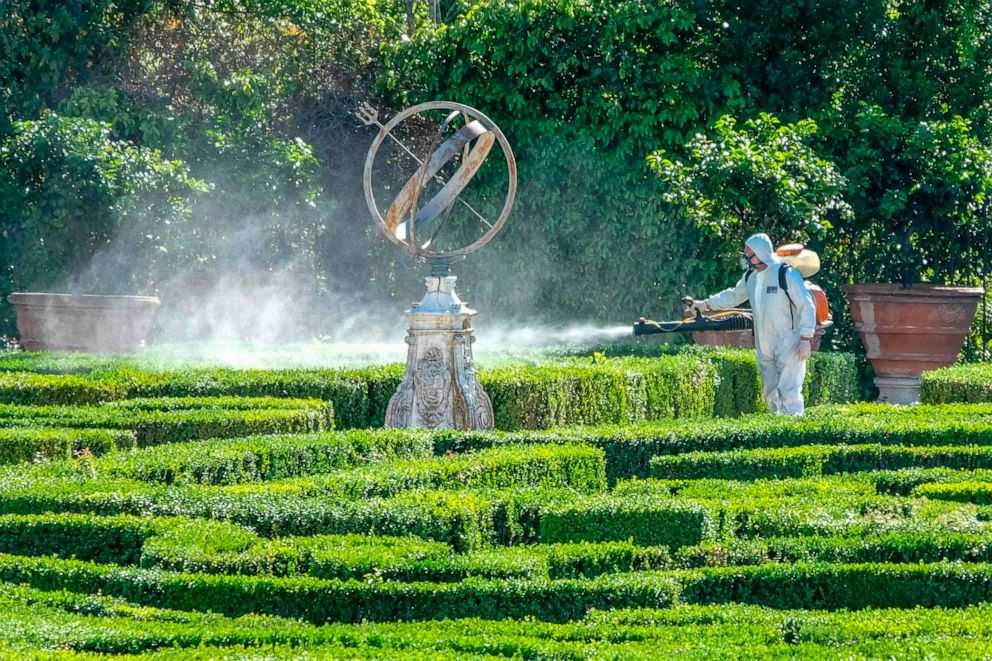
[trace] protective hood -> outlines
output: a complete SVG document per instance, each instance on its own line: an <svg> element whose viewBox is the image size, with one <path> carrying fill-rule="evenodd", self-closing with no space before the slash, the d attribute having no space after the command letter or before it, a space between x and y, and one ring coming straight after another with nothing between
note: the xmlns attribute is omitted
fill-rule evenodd
<svg viewBox="0 0 992 661"><path fill-rule="evenodd" d="M751 236L745 241L745 245L751 249L761 262L767 265L772 265L780 262L774 251L773 245L767 234L763 233L759 233Z"/></svg>

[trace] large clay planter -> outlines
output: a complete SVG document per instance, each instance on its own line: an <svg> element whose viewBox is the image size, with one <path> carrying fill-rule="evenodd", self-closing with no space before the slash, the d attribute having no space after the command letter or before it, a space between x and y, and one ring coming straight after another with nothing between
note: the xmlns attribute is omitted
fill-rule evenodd
<svg viewBox="0 0 992 661"><path fill-rule="evenodd" d="M54 350L111 353L133 352L142 346L159 305L157 297L78 295L43 293L12 293L6 298L16 311L18 332L21 346L28 351Z"/></svg>
<svg viewBox="0 0 992 661"><path fill-rule="evenodd" d="M693 332L692 337L695 344L745 348L754 348L754 338L752 329L733 331L716 331L710 330ZM812 351L818 351L822 337L826 331L822 328L817 328L811 343Z"/></svg>
<svg viewBox="0 0 992 661"><path fill-rule="evenodd" d="M981 287L968 288L918 284L905 289L899 284L846 284L842 289L850 306L854 323L876 375L875 383L879 390L879 401L901 404L911 404L919 401L920 376L922 372L950 365L956 361L984 293Z"/></svg>
<svg viewBox="0 0 992 661"><path fill-rule="evenodd" d="M693 342L698 345L706 345L745 348L754 348L754 338L752 329L745 330L721 331L710 330L693 332L692 335Z"/></svg>

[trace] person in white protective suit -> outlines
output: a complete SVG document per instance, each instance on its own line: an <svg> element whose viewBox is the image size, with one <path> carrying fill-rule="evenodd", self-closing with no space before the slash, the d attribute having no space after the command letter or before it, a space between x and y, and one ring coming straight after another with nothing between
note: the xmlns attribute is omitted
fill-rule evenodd
<svg viewBox="0 0 992 661"><path fill-rule="evenodd" d="M757 361L763 385L763 396L770 412L778 414L801 415L804 411L802 388L816 325L815 306L813 297L797 269L788 267L776 257L771 240L765 233L759 233L748 238L741 256L741 265L746 271L736 285L702 300L693 300L692 307L701 311L731 308L750 300L752 310ZM786 291L782 291L779 269L786 268L785 277Z"/></svg>

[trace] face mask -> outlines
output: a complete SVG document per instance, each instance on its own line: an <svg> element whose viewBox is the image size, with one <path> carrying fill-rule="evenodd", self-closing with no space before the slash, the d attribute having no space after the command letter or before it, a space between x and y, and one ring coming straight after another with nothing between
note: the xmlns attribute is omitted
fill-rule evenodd
<svg viewBox="0 0 992 661"><path fill-rule="evenodd" d="M751 268L750 260L747 256L741 253L739 259L740 266L742 270L747 270Z"/></svg>

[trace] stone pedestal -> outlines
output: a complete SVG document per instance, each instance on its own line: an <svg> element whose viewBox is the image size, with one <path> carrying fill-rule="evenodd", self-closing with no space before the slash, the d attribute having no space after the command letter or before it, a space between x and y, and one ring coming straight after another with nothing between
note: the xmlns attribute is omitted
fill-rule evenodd
<svg viewBox="0 0 992 661"><path fill-rule="evenodd" d="M454 290L456 276L427 276L427 292L421 301L405 312L409 330L407 338L408 352L406 374L388 405L385 422L387 427L417 427L433 429L485 430L493 428L493 408L476 375L472 351L473 336L470 320L477 314L460 300Z"/></svg>
<svg viewBox="0 0 992 661"><path fill-rule="evenodd" d="M873 381L879 390L878 401L884 403L907 405L919 403L920 397L920 386L921 380L919 376L876 376Z"/></svg>

